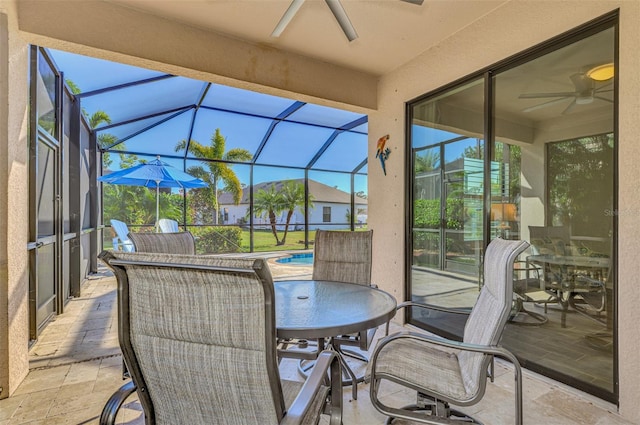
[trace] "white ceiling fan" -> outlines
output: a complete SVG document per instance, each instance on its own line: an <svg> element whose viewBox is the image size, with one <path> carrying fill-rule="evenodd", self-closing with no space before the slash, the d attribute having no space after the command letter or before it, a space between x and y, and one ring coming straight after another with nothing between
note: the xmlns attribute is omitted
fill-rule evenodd
<svg viewBox="0 0 640 425"><path fill-rule="evenodd" d="M357 32L351 23L340 1L341 0L325 0L326 3L335 17L347 38L350 42L358 38ZM305 0L292 0L292 1L289 7L278 23L271 35L273 37L279 37L303 4ZM421 5L425 0L400 0L405 2L417 5Z"/></svg>
<svg viewBox="0 0 640 425"><path fill-rule="evenodd" d="M613 92L612 82L607 83L602 85L598 85L599 81L592 78L587 75L589 73L580 72L572 74L570 78L574 86L575 90L571 92L528 93L519 94L520 99L539 99L551 98L551 100L523 109L522 112L529 112L557 104L570 100L570 102L563 111L562 114L568 114L577 105L584 105L593 103L595 99L613 103L611 99L601 96L602 93Z"/></svg>

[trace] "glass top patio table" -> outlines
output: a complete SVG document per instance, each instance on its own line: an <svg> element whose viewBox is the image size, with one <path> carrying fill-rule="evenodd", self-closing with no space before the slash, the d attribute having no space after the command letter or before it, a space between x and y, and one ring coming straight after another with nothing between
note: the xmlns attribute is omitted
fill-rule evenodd
<svg viewBox="0 0 640 425"><path fill-rule="evenodd" d="M303 280L275 281L276 317L277 337L282 338L295 338L316 339L352 333L376 327L392 319L396 312L396 299L384 291L368 286L342 282Z"/></svg>

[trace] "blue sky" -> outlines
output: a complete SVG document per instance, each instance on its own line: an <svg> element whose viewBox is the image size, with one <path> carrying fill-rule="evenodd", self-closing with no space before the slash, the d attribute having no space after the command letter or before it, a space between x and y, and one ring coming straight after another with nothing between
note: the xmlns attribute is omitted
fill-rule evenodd
<svg viewBox="0 0 640 425"><path fill-rule="evenodd" d="M100 109L110 116L113 125L146 116L150 118L111 128L97 134L109 133L120 140L125 139L126 150L148 154L150 159L159 153L165 162L182 169L183 161L165 157L184 154L174 149L180 141L188 138L191 130L191 139L207 145L218 127L227 140L226 149L239 148L245 149L255 155L268 131L272 131L256 163L306 167L337 128L362 118L364 115L319 105L306 104L289 115L286 120L271 128L273 119L290 107L297 105L295 99L287 99L215 84L209 88L194 118L195 108L190 107L200 102L207 83L182 77L174 77L132 86L81 98L81 105L89 116ZM57 66L64 74L65 79L73 81L85 95L93 91L141 80L162 77L163 73L55 50L49 50ZM351 131L341 133L315 164L315 168L345 171L351 171L367 157L367 137L368 127L366 122ZM271 167L268 172L254 172L254 182L287 178L300 178L304 171ZM323 183L350 191L350 174L316 173ZM234 169L242 182L249 182L249 168L237 164ZM118 155L112 155L113 163L112 168L119 168Z"/></svg>

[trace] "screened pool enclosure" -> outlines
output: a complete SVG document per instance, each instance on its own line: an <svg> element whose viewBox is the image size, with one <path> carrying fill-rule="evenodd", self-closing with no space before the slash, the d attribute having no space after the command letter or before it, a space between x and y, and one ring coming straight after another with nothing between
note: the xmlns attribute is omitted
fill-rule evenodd
<svg viewBox="0 0 640 425"><path fill-rule="evenodd" d="M199 253L242 252L301 249L310 248L316 229L366 229L367 215L367 116L361 114L134 67L53 50L40 50L40 72L46 87L46 73L63 72L70 118L79 115L87 134L86 152L90 158L94 143L97 167L96 177L159 158L164 162L205 181L209 185L201 189L160 188L159 217L173 219L196 236ZM131 231L154 231L156 216L156 192L141 186L123 186L97 183L95 188L98 208L97 227L105 226L101 237L104 248L109 248L114 235L110 228L110 219L124 221Z"/></svg>

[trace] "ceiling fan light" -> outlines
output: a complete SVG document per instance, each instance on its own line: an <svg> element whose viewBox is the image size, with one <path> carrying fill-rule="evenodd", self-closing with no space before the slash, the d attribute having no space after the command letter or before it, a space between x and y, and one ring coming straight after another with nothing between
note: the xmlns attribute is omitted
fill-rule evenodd
<svg viewBox="0 0 640 425"><path fill-rule="evenodd" d="M614 77L615 73L614 64L612 63L609 63L597 66L587 71L586 75L593 80L598 81L605 81L610 79Z"/></svg>

